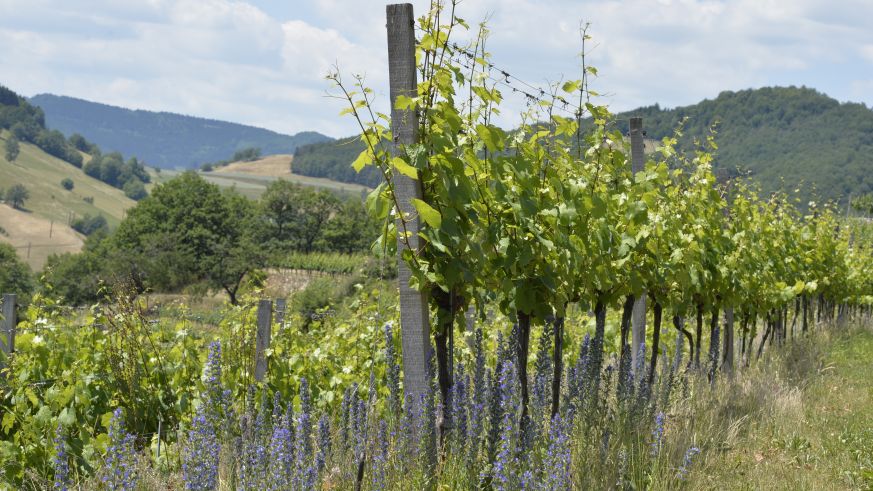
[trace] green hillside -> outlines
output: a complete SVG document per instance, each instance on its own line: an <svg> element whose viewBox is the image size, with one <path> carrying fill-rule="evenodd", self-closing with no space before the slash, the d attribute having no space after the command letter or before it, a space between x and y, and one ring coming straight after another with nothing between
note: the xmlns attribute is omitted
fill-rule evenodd
<svg viewBox="0 0 873 491"><path fill-rule="evenodd" d="M149 165L164 168L196 168L205 163L224 159L238 150L252 147L259 148L263 155L292 153L301 145L328 140L330 138L315 132L304 132L291 136L256 127L171 113L127 109L74 98L49 94L40 94L29 99L29 103L42 109L47 127L59 131L67 136L77 133L94 142L105 152L117 151L125 155L134 155Z"/></svg>
<svg viewBox="0 0 873 491"><path fill-rule="evenodd" d="M4 189L21 182L30 191L30 198L24 207L35 214L57 222L67 223L70 212L75 216L103 214L111 226L117 225L127 208L132 206L136 203L125 196L124 192L86 175L82 170L44 152L31 144L20 143L21 152L13 164L9 162L0 153L0 181ZM61 182L65 177L74 181L74 188L69 192L62 187ZM0 145L10 136L9 131L1 131L0 136ZM93 203L85 202L86 198L93 198Z"/></svg>
<svg viewBox="0 0 873 491"><path fill-rule="evenodd" d="M805 194L845 202L849 195L859 195L873 191L873 111L862 104L839 102L812 89L791 87L777 87L721 93L717 98L686 107L663 109L656 105L619 114L620 129L627 132L627 120L632 116L642 116L648 137L659 139L670 134L685 120L681 144L685 149L693 148L695 139L704 139L713 125L717 125L717 150L715 165L729 175L740 169L751 174L752 179L760 184L764 192L802 188Z"/></svg>
<svg viewBox="0 0 873 491"><path fill-rule="evenodd" d="M873 191L873 111L861 104L841 103L811 89L790 87L777 87L723 93L713 100L706 100L694 105L667 110L656 105L619 114L617 124L625 134L630 116L643 116L647 138L660 139L669 135L686 118L680 147L686 150L694 149L694 139L704 139L711 126L718 123L716 166L726 175L736 174L738 169L749 172L765 193L779 189L790 190L800 187L809 195L814 194L826 199L844 200L851 194L856 196ZM296 173L373 186L378 184L380 177L374 168L357 175L350 165L363 148L359 141L349 138L335 141L301 146L294 155L294 169Z"/></svg>

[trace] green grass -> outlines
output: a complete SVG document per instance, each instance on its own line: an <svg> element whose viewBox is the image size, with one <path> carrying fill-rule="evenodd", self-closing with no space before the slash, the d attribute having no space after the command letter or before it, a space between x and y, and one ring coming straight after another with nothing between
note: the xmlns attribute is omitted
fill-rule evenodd
<svg viewBox="0 0 873 491"><path fill-rule="evenodd" d="M4 190L14 184L21 183L30 191L30 198L25 204L24 208L36 215L59 224L67 224L72 211L74 218L87 214L103 214L111 226L116 226L122 218L125 210L133 206L135 202L126 197L123 192L87 175L81 170L68 163L47 154L31 144L21 143L20 154L14 163L8 162L0 151L0 181ZM65 190L59 182L66 177L73 179L75 188L71 191ZM4 145L6 140L10 135L8 131L0 131L0 146ZM93 197L93 204L84 201L84 197Z"/></svg>
<svg viewBox="0 0 873 491"><path fill-rule="evenodd" d="M816 337L815 342L804 342L783 352L776 361L768 364L776 373L753 369L750 374L740 377L736 388L708 398L713 409L697 420L700 436L709 447L691 477L691 489L777 489L794 490L873 489L873 335L873 331L859 330Z"/></svg>

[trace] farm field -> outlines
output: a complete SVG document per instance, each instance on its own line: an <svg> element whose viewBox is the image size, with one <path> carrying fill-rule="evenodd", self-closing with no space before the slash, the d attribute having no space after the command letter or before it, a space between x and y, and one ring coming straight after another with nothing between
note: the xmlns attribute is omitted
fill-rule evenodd
<svg viewBox="0 0 873 491"><path fill-rule="evenodd" d="M233 174L240 173L276 177L285 177L293 175L292 171L293 155L270 155L253 161L239 162L234 162L227 165L215 168L212 172L215 174Z"/></svg>
<svg viewBox="0 0 873 491"><path fill-rule="evenodd" d="M298 175L289 170L292 159L291 155L274 155L250 162L238 162L227 165L208 172L198 171L196 172L209 182L216 184L223 188L234 188L242 194L252 199L258 199L266 189L269 184L279 179L307 186L331 190L345 194L358 196L369 189L364 186L351 183L346 183L320 178ZM159 174L150 169L150 173L154 183L160 183L179 175L181 171L163 169Z"/></svg>

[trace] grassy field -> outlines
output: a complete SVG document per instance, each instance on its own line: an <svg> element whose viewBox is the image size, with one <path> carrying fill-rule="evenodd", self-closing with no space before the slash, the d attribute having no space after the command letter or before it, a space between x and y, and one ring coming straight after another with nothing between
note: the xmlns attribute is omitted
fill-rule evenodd
<svg viewBox="0 0 873 491"><path fill-rule="evenodd" d="M0 225L7 231L7 235L0 235L0 241L7 242L18 248L19 255L30 263L32 267L40 268L48 256L53 253L76 251L81 247L82 237L69 228L70 221L86 214L94 215L102 214L113 228L120 222L126 209L133 206L135 202L126 197L122 191L86 175L82 170L47 154L31 144L21 143L19 155L15 162L8 162L0 151L0 183L3 190L15 184L22 184L29 190L30 198L25 202L24 211L13 210L6 205L0 205L4 208L0 213ZM60 185L63 178L71 178L75 184L73 190L67 191ZM0 149L10 135L8 131L0 131ZM26 246L31 243L31 255L27 257ZM85 202L85 197L93 199L93 203Z"/></svg>
<svg viewBox="0 0 873 491"><path fill-rule="evenodd" d="M280 177L287 177L292 175L291 165L293 160L293 155L285 154L267 156L253 161L234 162L225 166L218 167L214 169L214 174L224 174L243 173L267 176Z"/></svg>
<svg viewBox="0 0 873 491"><path fill-rule="evenodd" d="M733 387L721 387L708 396L699 398L692 406L707 405L709 410L698 412L697 421L684 423L695 425L700 447L704 449L698 465L688 478L691 489L726 489L749 490L768 489L801 490L873 489L873 361L873 332L869 328L817 336L814 342L802 342L787 348L775 359L761 365L769 371L756 368L741 376Z"/></svg>
<svg viewBox="0 0 873 491"><path fill-rule="evenodd" d="M64 223L54 223L50 220L24 211L16 210L5 204L0 206L0 224L6 232L0 235L0 241L9 243L15 247L18 255L29 264L33 270L41 270L50 255L55 253L76 252L80 250L83 244L83 237Z"/></svg>

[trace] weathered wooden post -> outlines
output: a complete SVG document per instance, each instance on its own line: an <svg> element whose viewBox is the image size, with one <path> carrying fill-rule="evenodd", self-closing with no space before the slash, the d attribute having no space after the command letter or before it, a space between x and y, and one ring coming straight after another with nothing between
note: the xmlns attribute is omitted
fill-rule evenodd
<svg viewBox="0 0 873 491"><path fill-rule="evenodd" d="M260 300L258 305L257 316L256 350L255 367L255 380L259 382L263 380L267 370L266 351L270 344L272 317L272 302L269 300Z"/></svg>
<svg viewBox="0 0 873 491"><path fill-rule="evenodd" d="M397 219L398 241L398 276L400 293L402 362L404 377L404 396L416 405L421 397L429 392L428 359L429 337L430 331L426 293L410 288L411 271L402 258L403 253L408 247L417 253L421 247L419 237L420 219L411 203L411 199L422 199L422 193L419 181L398 173L393 176L394 191L401 214ZM415 97L417 93L417 81L415 57L414 17L412 3L401 4L390 4L386 7L391 115L391 128L393 137L394 153L399 155L405 152L405 146L418 143L418 110L396 109L396 101L399 96Z"/></svg>
<svg viewBox="0 0 873 491"><path fill-rule="evenodd" d="M638 360L641 346L645 343L646 329L646 292L644 289L641 294L635 299L632 312L632 342L631 346L632 364L635 368L645 362L646 359ZM632 164L632 171L634 175L644 170L645 152L641 117L635 117L630 119L631 156ZM645 351L641 354L645 358Z"/></svg>
<svg viewBox="0 0 873 491"><path fill-rule="evenodd" d="M16 306L17 296L14 294L4 294L2 298L2 323L0 323L0 346L4 355L4 361L0 362L0 368L4 365L5 361L14 350L15 331L17 322L17 315Z"/></svg>
<svg viewBox="0 0 873 491"><path fill-rule="evenodd" d="M280 332L284 327L284 319L286 311L286 300L283 296L279 298L276 298L275 302L276 320L276 324L278 324Z"/></svg>

